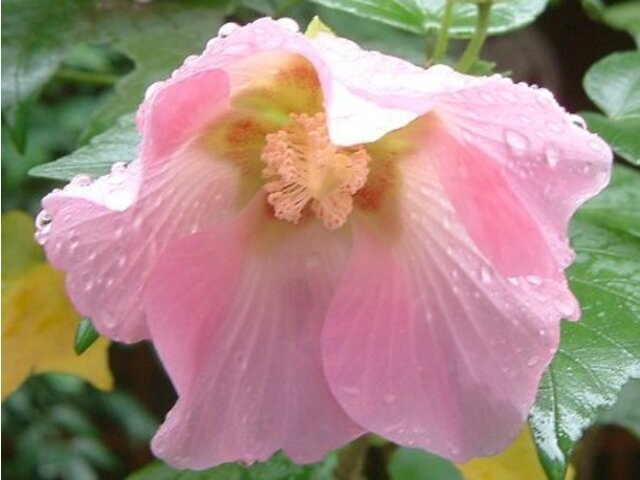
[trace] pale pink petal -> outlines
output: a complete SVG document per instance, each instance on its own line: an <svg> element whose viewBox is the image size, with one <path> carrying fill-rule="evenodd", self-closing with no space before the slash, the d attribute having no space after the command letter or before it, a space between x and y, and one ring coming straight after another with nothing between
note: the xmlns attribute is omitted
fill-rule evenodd
<svg viewBox="0 0 640 480"><path fill-rule="evenodd" d="M154 453L176 467L200 469L225 462L238 461L249 462L265 460L281 448L294 461L302 463L318 461L331 449L338 447L363 433L344 413L329 391L322 369L320 354L320 336L326 310L350 248L348 235L330 232L314 222L292 226L263 217L262 205L258 205L259 221L254 212L214 231L194 235L177 242L163 256L149 283L146 302L152 339L179 395L179 399L152 442Z"/></svg>
<svg viewBox="0 0 640 480"><path fill-rule="evenodd" d="M505 447L518 433L534 400L540 378L558 346L560 317L575 314L577 305L564 280L534 276L504 277L479 250L467 234L446 194L433 164L428 158L418 155L402 162L401 232L370 222L357 222L353 254L330 307L323 333L322 347L325 370L330 386L339 403L358 424L399 444L426 449L459 462L476 456L493 454Z"/></svg>
<svg viewBox="0 0 640 480"><path fill-rule="evenodd" d="M163 249L172 241L184 235L211 225L230 212L237 182L237 172L228 164L211 158L209 152L192 142L173 152L163 163L149 168L142 174L141 162L137 160L127 167L117 164L111 174L91 182L87 176L79 176L62 190L54 191L43 200L43 209L52 220L40 232L46 235L45 248L49 260L55 267L67 272L67 289L72 300L80 313L90 317L100 332L116 340L132 342L148 337L141 296L150 272Z"/></svg>
<svg viewBox="0 0 640 480"><path fill-rule="evenodd" d="M171 82L163 88L154 87L159 91L153 97L153 101L145 107L149 112L147 123L143 131L143 138L141 155L145 160L146 164L165 160L174 148L178 148L190 139L200 134L204 128L212 124L214 120L229 109L229 91L228 78L222 71L213 69L201 71L175 82Z"/></svg>
<svg viewBox="0 0 640 480"><path fill-rule="evenodd" d="M353 42L326 34L320 34L316 39L309 39L292 27L292 23L263 18L238 29L224 29L225 36L211 39L202 55L189 57L181 67L175 71L170 79L153 85L138 113L138 123L142 130L157 98L165 88L199 72L218 69L227 76L231 97L256 81L256 71L263 71L262 66L268 66L269 53L283 52L304 57L314 66L322 87L332 140L337 144L348 145L376 140L386 133L401 127L428 111L437 100L437 94L459 89L478 82L474 77L454 75L448 67L439 66L425 70L400 59L379 53L363 50Z"/></svg>

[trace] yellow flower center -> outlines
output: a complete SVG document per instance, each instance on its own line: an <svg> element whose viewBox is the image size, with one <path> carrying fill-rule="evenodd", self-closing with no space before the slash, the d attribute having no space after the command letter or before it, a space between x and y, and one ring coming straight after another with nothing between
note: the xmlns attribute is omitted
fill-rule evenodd
<svg viewBox="0 0 640 480"><path fill-rule="evenodd" d="M264 187L268 194L267 199L277 218L296 223L301 219L306 206L310 203L312 212L323 221L325 228L336 229L342 226L353 208L353 196L366 182L371 158L362 146L346 147L338 147L330 142L324 113L317 113L313 115L301 114L291 114L289 123L283 128L266 136L266 143L260 158L267 164L262 173L267 182Z"/></svg>

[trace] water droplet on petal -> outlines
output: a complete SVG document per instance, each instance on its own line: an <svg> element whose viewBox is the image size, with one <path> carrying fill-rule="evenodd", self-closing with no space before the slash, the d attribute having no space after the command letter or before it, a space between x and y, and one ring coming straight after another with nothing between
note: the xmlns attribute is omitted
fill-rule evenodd
<svg viewBox="0 0 640 480"><path fill-rule="evenodd" d="M545 148L545 158L547 163L551 168L555 168L561 159L559 151L554 146L549 146Z"/></svg>
<svg viewBox="0 0 640 480"><path fill-rule="evenodd" d="M519 132L511 129L506 129L504 133L504 138L512 153L517 156L521 156L525 154L529 145L529 141L526 136Z"/></svg>
<svg viewBox="0 0 640 480"><path fill-rule="evenodd" d="M114 210L123 211L127 209L130 205L134 198L134 193L130 191L126 190L121 190L117 191L113 191L108 194L105 199L105 206L110 209Z"/></svg>
<svg viewBox="0 0 640 480"><path fill-rule="evenodd" d="M575 305L571 298L565 295L563 295L554 299L553 305L558 309L559 313L566 317L570 317L574 312Z"/></svg>
<svg viewBox="0 0 640 480"><path fill-rule="evenodd" d="M389 405L395 402L396 397L392 394L386 394L384 398L384 402Z"/></svg>
<svg viewBox="0 0 640 480"><path fill-rule="evenodd" d="M570 117L573 124L583 129L586 129L587 127L585 120L580 116L575 114L571 114Z"/></svg>
<svg viewBox="0 0 640 480"><path fill-rule="evenodd" d="M601 143L594 141L593 141L589 144L591 149L595 151L599 151L602 150L602 146Z"/></svg>
<svg viewBox="0 0 640 480"><path fill-rule="evenodd" d="M481 268L480 272L480 276L483 283L488 284L492 282L492 276L491 272L488 267L487 267L483 265Z"/></svg>
<svg viewBox="0 0 640 480"><path fill-rule="evenodd" d="M189 65L193 63L198 57L197 55L188 55L183 62L183 65Z"/></svg>
<svg viewBox="0 0 640 480"><path fill-rule="evenodd" d="M538 363L540 359L539 358L539 357L534 355L528 359L527 364L530 367L532 367Z"/></svg>
<svg viewBox="0 0 640 480"><path fill-rule="evenodd" d="M360 390L358 387L352 386L346 386L341 389L347 394L353 396L358 395L360 394Z"/></svg>
<svg viewBox="0 0 640 480"><path fill-rule="evenodd" d="M73 177L70 182L71 185L82 187L90 185L92 183L92 179L89 175L83 174L78 174Z"/></svg>
<svg viewBox="0 0 640 480"><path fill-rule="evenodd" d="M507 280L508 283L513 286L519 286L519 279L516 277L508 277Z"/></svg>
<svg viewBox="0 0 640 480"><path fill-rule="evenodd" d="M229 22L224 24L219 28L218 32L218 36L222 37L226 37L228 36L240 28L239 24L238 24L234 22Z"/></svg>
<svg viewBox="0 0 640 480"><path fill-rule="evenodd" d="M294 19L286 17L283 17L276 20L276 23L291 32L298 32L300 29L298 24Z"/></svg>
<svg viewBox="0 0 640 480"><path fill-rule="evenodd" d="M563 131L563 127L561 124L554 122L547 122L547 126L549 130L555 133L560 133Z"/></svg>
<svg viewBox="0 0 640 480"><path fill-rule="evenodd" d="M50 214L46 210L42 210L37 216L35 221L36 229L34 236L36 240L40 245L44 245L48 239L51 228L51 224L52 218Z"/></svg>
<svg viewBox="0 0 640 480"><path fill-rule="evenodd" d="M541 285L542 281L543 280L539 277L534 275L529 275L525 277L528 282L532 285L536 286Z"/></svg>
<svg viewBox="0 0 640 480"><path fill-rule="evenodd" d="M111 173L114 174L121 174L126 172L126 168L127 166L126 162L115 162L111 167Z"/></svg>
<svg viewBox="0 0 640 480"><path fill-rule="evenodd" d="M155 82L148 86L148 87L145 92L145 99L147 99L156 93L162 86L163 82L159 81Z"/></svg>

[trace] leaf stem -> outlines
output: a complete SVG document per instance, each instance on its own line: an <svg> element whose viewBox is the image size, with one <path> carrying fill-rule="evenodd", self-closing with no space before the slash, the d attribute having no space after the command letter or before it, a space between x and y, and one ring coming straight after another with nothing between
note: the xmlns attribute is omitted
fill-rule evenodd
<svg viewBox="0 0 640 480"><path fill-rule="evenodd" d="M55 78L72 82L89 84L110 86L116 83L120 77L116 75L101 73L89 72L66 68L59 68L55 74Z"/></svg>
<svg viewBox="0 0 640 480"><path fill-rule="evenodd" d="M431 63L439 63L444 59L447 49L449 37L449 31L453 17L453 7L456 0L446 0L446 3L442 21L439 31Z"/></svg>
<svg viewBox="0 0 640 480"><path fill-rule="evenodd" d="M465 51L459 61L457 66L457 70L464 73L467 72L476 60L486 40L489 26L490 12L492 5L492 0L487 0L477 4L478 14L476 24L476 28L473 36L469 42Z"/></svg>

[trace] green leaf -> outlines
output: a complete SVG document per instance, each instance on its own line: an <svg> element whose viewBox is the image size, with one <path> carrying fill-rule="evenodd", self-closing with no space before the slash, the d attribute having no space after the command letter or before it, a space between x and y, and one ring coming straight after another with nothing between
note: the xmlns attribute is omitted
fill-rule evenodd
<svg viewBox="0 0 640 480"><path fill-rule="evenodd" d="M367 19L376 20L415 33L422 34L439 28L442 22L445 0L310 0L316 3L332 8L345 11ZM548 0L512 0L503 2L496 2L492 9L489 34L501 34L524 26L532 22L546 7ZM454 15L450 30L450 35L457 38L468 38L472 36L475 30L476 16L477 10L476 5L466 2L457 2L454 8Z"/></svg>
<svg viewBox="0 0 640 480"><path fill-rule="evenodd" d="M323 462L311 465L296 465L281 454L277 454L265 462L247 466L236 464L226 464L206 470L199 471L181 470L174 469L160 461L153 462L126 478L129 480L331 480L335 478L332 472L336 465L336 458L335 454L329 454Z"/></svg>
<svg viewBox="0 0 640 480"><path fill-rule="evenodd" d="M597 113L590 112L586 112L581 114L587 122L590 130L598 134L605 139L619 156L636 165L640 165L640 118L610 119Z"/></svg>
<svg viewBox="0 0 640 480"><path fill-rule="evenodd" d="M627 429L633 433L640 439L640 380L633 380L626 384L620 393L617 401L613 407L602 414L598 419L598 423L617 425Z"/></svg>
<svg viewBox="0 0 640 480"><path fill-rule="evenodd" d="M135 157L137 148L140 141L140 136L135 126L134 115L125 115L113 127L93 138L88 145L82 147L70 154L52 162L34 167L29 173L33 176L67 181L77 174L82 173L97 177L108 173L112 165L117 162L129 162Z"/></svg>
<svg viewBox="0 0 640 480"><path fill-rule="evenodd" d="M576 261L568 271L571 287L582 307L582 319L578 322L564 322L562 326L562 341L557 355L543 378L535 405L529 419L542 463L551 479L562 479L575 443L585 429L596 419L599 410L613 405L622 387L630 378L640 376L640 212L637 207L640 202L640 173L630 168L620 166L614 168L613 179L608 189L580 210L572 223L572 242L577 253Z"/></svg>
<svg viewBox="0 0 640 480"><path fill-rule="evenodd" d="M584 88L590 99L603 111L610 117L617 118L640 117L640 52L623 52L610 55L599 61L590 68L584 78Z"/></svg>
<svg viewBox="0 0 640 480"><path fill-rule="evenodd" d="M208 40L216 36L227 12L228 0L182 0L178 2L151 2L143 8L154 7L153 11L148 11L145 22L127 35L118 36L113 46L133 60L136 66L133 71L116 84L114 94L95 114L81 138L82 143L111 126L120 117L136 110L143 99L145 90L151 83L168 78L173 70L180 66L188 55L201 53Z"/></svg>
<svg viewBox="0 0 640 480"><path fill-rule="evenodd" d="M612 5L606 5L600 0L582 0L582 5L590 16L595 19L600 21L613 28L627 32L633 37L639 48L640 46L640 3L635 0L619 3Z"/></svg>
<svg viewBox="0 0 640 480"><path fill-rule="evenodd" d="M339 36L351 39L366 49L378 51L405 59L418 65L424 65L426 49L425 39L415 34L376 21L370 20L337 10L321 7L318 9L319 17Z"/></svg>
<svg viewBox="0 0 640 480"><path fill-rule="evenodd" d="M107 2L79 0L3 0L2 5L2 93L3 105L15 104L40 89L76 45L81 43L110 44L133 59L137 66L116 88L116 92L101 109L89 129L94 133L104 128L121 115L133 111L142 98L144 90L150 82L166 77L188 54L201 52L207 40L215 35L226 11L227 0L183 0L179 2L165 2L157 1L146 3L123 0L111 0Z"/></svg>
<svg viewBox="0 0 640 480"><path fill-rule="evenodd" d="M586 74L583 82L585 90L593 102L606 113L607 117L597 114L586 113L585 117L589 123L589 127L609 142L618 155L636 165L640 164L640 52L624 52L610 55L593 65Z"/></svg>
<svg viewBox="0 0 640 480"><path fill-rule="evenodd" d="M398 448L393 454L388 465L388 469L391 480L462 480L463 477L453 463L441 457L422 450L406 448Z"/></svg>
<svg viewBox="0 0 640 480"><path fill-rule="evenodd" d="M74 342L74 348L77 355L80 355L86 351L100 336L100 335L95 329L90 319L86 317L81 317L78 324Z"/></svg>

